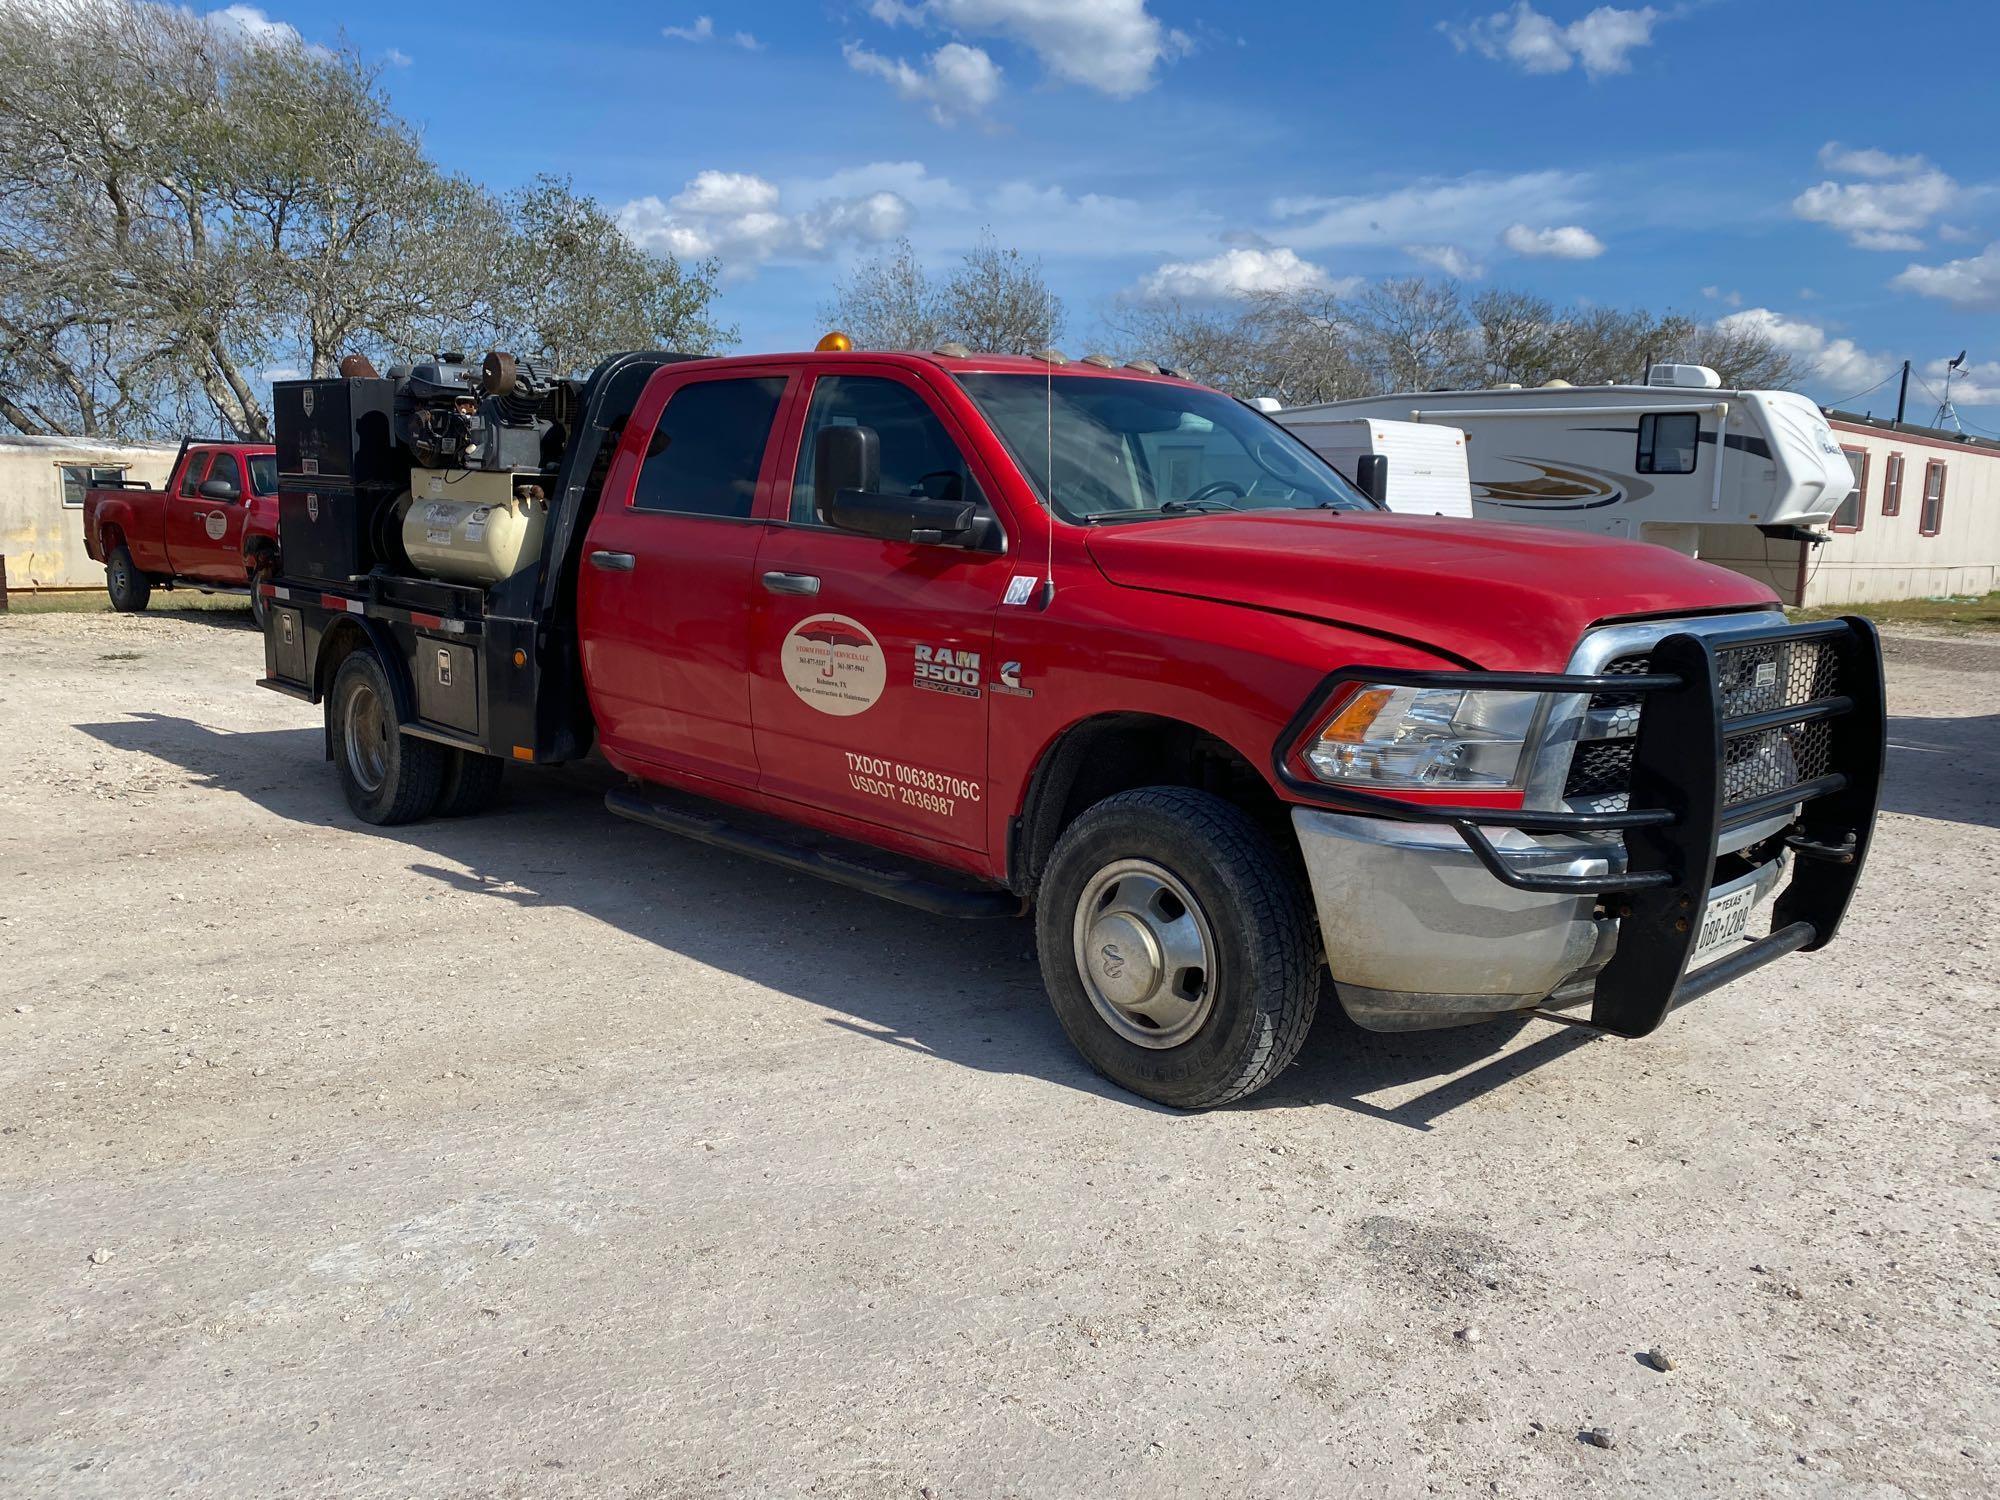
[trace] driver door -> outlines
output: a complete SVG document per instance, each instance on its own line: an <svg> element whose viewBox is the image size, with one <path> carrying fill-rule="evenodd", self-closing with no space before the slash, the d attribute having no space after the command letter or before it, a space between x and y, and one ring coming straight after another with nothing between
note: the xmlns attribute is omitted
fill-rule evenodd
<svg viewBox="0 0 2000 1500"><path fill-rule="evenodd" d="M185 529L186 545L176 551L175 568L178 573L205 581L241 585L246 579L242 553L244 519L248 509L246 478L238 455L227 452L214 453L191 498L178 501L188 508ZM202 494L202 485L221 483L234 487L234 497L226 499Z"/></svg>
<svg viewBox="0 0 2000 1500"><path fill-rule="evenodd" d="M762 538L752 588L752 716L762 792L905 836L979 851L988 844L987 721L995 618L1017 563L1007 556L1003 517L992 511L993 487L950 417L903 371L832 366L820 369L791 437L787 514ZM879 436L882 493L976 500L993 517L974 546L886 540L830 527L817 512L813 496L814 449L818 432L835 424L868 427Z"/></svg>

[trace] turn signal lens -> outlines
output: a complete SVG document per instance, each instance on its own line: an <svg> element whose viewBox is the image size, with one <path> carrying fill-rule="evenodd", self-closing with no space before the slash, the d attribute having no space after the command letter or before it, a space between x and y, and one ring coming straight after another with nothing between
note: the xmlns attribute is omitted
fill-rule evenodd
<svg viewBox="0 0 2000 1500"><path fill-rule="evenodd" d="M838 353L851 352L853 348L853 340L845 333L837 330L826 333L815 346L816 352L834 352Z"/></svg>
<svg viewBox="0 0 2000 1500"><path fill-rule="evenodd" d="M1356 689L1304 747L1304 759L1318 778L1326 782L1402 788L1513 789L1524 785L1530 748L1545 699L1540 693L1364 684Z"/></svg>

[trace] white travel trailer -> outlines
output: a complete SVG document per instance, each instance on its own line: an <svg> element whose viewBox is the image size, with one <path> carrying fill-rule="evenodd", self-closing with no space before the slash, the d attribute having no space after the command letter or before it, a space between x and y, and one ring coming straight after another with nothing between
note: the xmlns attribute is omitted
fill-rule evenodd
<svg viewBox="0 0 2000 1500"><path fill-rule="evenodd" d="M1473 516L1464 432L1455 427L1340 414L1331 408L1310 407L1272 413L1346 477L1356 477L1359 458L1378 454L1387 460L1385 502L1392 512L1467 517Z"/></svg>
<svg viewBox="0 0 2000 1500"><path fill-rule="evenodd" d="M1407 393L1285 409L1275 419L1302 432L1329 419L1365 417L1454 427L1466 433L1473 513L1480 519L1516 520L1655 542L1698 556L1704 531L1719 527L1755 526L1771 537L1789 539L1825 525L1854 486L1853 470L1819 409L1809 399L1786 391L1722 390L1717 373L1699 365L1654 366L1648 385L1569 386Z"/></svg>

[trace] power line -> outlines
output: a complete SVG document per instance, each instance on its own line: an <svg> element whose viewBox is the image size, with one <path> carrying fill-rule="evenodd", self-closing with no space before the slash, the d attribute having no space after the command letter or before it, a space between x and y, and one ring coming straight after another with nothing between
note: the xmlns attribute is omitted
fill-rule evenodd
<svg viewBox="0 0 2000 1500"><path fill-rule="evenodd" d="M1852 396L1839 399L1829 404L1835 407L1844 407L1849 403L1871 394L1886 385L1900 374L1900 369L1892 372L1874 385Z"/></svg>

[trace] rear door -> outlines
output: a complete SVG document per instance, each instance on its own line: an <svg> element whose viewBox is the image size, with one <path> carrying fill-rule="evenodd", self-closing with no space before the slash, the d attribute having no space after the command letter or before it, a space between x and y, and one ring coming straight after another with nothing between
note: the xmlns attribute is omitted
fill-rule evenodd
<svg viewBox="0 0 2000 1500"><path fill-rule="evenodd" d="M795 408L786 518L769 529L757 560L752 708L764 792L917 838L983 851L987 845L987 714L995 617L1015 568L1005 552L1004 518L991 512L992 478L980 470L955 419L904 372L834 364L823 368ZM812 470L815 434L828 425L870 426L879 434L884 492L979 500L993 519L984 548L885 541L827 527L813 508Z"/></svg>
<svg viewBox="0 0 2000 1500"><path fill-rule="evenodd" d="M749 686L751 575L776 479L770 436L791 379L783 367L733 366L724 374L660 372L635 409L606 480L603 500L585 538L579 586L579 625L585 676L604 748L614 763L643 776L648 770L751 788L757 780Z"/></svg>

